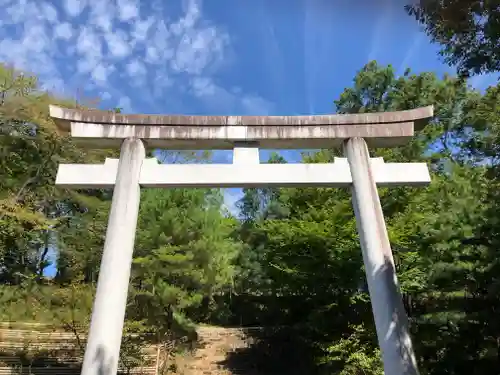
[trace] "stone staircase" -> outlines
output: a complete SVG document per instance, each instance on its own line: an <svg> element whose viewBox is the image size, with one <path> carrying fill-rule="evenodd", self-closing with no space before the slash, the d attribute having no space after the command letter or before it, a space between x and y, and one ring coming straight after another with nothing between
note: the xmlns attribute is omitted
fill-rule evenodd
<svg viewBox="0 0 500 375"><path fill-rule="evenodd" d="M9 323L0 323L0 375L80 375L82 358L82 352L77 343L75 336L72 332L67 332L59 330L51 330L50 327L38 324L22 324L16 323L14 327ZM121 368L120 373L132 375L157 375L156 360L156 348L148 348L148 358L152 364L142 368L135 368L128 372Z"/></svg>

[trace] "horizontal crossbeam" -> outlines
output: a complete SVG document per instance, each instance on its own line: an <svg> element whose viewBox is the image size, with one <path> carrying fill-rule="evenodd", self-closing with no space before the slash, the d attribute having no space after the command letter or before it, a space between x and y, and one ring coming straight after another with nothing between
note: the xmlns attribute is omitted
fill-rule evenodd
<svg viewBox="0 0 500 375"><path fill-rule="evenodd" d="M144 160L141 171L140 182L141 187L182 188L206 188L217 187L224 188L241 187L245 188L260 187L347 187L351 185L352 179L347 159L343 158L336 158L334 163L312 164L196 164L158 164L157 160L153 158ZM60 164L55 184L61 187L81 189L86 188L110 188L114 186L118 167L118 159L107 159L104 164L97 165L75 164ZM385 163L382 158L372 158L371 163L376 183L380 186L424 186L430 183L430 176L426 163Z"/></svg>
<svg viewBox="0 0 500 375"><path fill-rule="evenodd" d="M414 130L420 130L434 114L432 106L403 111L374 113L318 115L310 116L190 116L168 115L126 115L94 110L77 110L50 106L50 115L62 131L70 131L74 140L88 147L97 148L120 147L122 140L129 138L141 138L148 148L183 149L232 149L235 142L259 142L260 148L283 149L307 149L330 148L340 145L343 140L355 137L364 137L371 147L393 147L407 143L414 134Z"/></svg>

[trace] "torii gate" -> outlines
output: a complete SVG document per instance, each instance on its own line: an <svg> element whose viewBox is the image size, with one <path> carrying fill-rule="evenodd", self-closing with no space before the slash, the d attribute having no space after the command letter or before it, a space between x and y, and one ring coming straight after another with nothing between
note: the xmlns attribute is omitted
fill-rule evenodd
<svg viewBox="0 0 500 375"><path fill-rule="evenodd" d="M55 185L74 188L114 188L113 196L87 344L83 364L82 375L116 375L117 371L140 200L140 187L306 187L351 187L354 208L378 339L386 375L417 375L418 371L408 328L408 320L401 298L391 249L378 193L377 186L424 185L431 183L427 165L423 163L384 163L382 158L370 159L367 144L376 147L392 147L404 144L414 135L414 129L420 130L433 115L433 106L395 112L337 115L297 116L190 116L168 115L125 115L93 110L76 110L50 106L50 115L60 129L71 132L71 136L78 142L93 148L121 147L120 159L107 159L102 165L61 164ZM145 159L145 147L152 148L201 150L234 149L233 164L191 165L161 165L154 159ZM316 164L260 164L258 148L287 149L306 149L331 148L342 144L346 158L336 158L334 163Z"/></svg>

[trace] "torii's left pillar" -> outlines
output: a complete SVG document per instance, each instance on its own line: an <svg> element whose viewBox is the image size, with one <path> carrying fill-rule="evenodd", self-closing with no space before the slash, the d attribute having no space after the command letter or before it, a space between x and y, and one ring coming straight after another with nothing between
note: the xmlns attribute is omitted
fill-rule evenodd
<svg viewBox="0 0 500 375"><path fill-rule="evenodd" d="M118 370L119 357L131 269L140 201L140 187L139 182L142 164L145 158L145 148L141 139L135 138L127 138L122 143L118 167L104 246L90 326L81 375L116 374Z"/></svg>

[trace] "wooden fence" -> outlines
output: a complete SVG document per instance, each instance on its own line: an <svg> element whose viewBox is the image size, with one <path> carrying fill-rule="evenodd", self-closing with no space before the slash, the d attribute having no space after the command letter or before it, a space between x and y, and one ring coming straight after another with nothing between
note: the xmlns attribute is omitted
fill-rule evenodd
<svg viewBox="0 0 500 375"><path fill-rule="evenodd" d="M47 325L32 323L20 323L0 322L0 375L79 375L81 370L82 356L82 350L79 346L74 333L55 329ZM142 367L130 369L120 368L119 374L128 375L158 375L158 363L160 356L160 347L145 347L145 358L149 364ZM82 334L81 339L85 339Z"/></svg>

